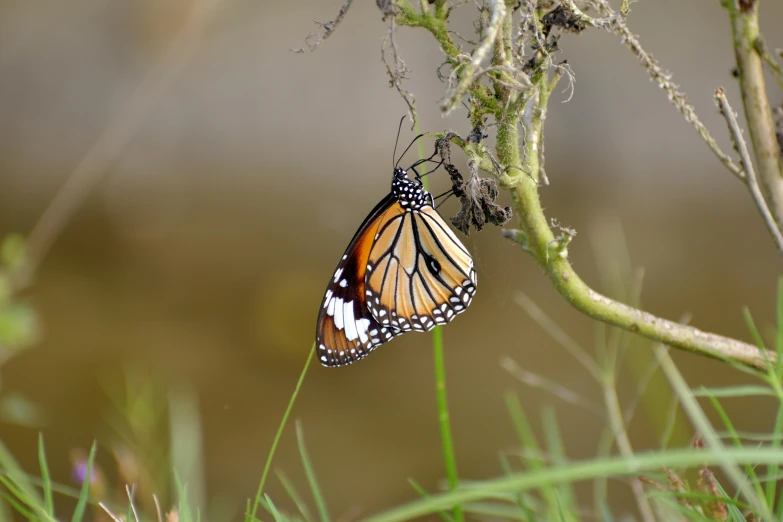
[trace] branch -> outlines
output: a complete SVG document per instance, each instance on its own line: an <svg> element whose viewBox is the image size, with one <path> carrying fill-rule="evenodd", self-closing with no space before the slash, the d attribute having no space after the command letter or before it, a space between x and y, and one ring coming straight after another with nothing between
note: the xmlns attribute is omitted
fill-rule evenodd
<svg viewBox="0 0 783 522"><path fill-rule="evenodd" d="M758 22L758 1L723 0L723 5L729 10L731 22L740 89L751 142L755 157L761 183L766 191L770 205L779 227L783 225L783 179L780 162L781 149L777 139L767 95L763 71L763 61L756 48L756 42L761 40Z"/></svg>
<svg viewBox="0 0 783 522"><path fill-rule="evenodd" d="M661 318L611 299L589 288L578 276L568 261L568 252L564 249L550 254L550 245L557 241L548 225L539 201L537 186L531 178L524 176L518 186L512 190L512 199L515 204L515 210L525 231L523 237L516 234L514 238L530 252L542 267L556 289L572 306L593 318L682 350L726 361L733 361L762 370L767 368L768 360L774 365L776 355L770 351L763 353L754 345L699 330L695 328Z"/></svg>
<svg viewBox="0 0 783 522"><path fill-rule="evenodd" d="M757 207L761 213L765 223L774 240L779 251L783 257L783 238L772 214L769 209L759 186L755 171L745 142L742 136L742 132L737 122L735 114L728 101L722 88L717 88L715 95L715 99L721 113L727 122L732 140L737 151L740 155L740 160L742 167L746 174L747 185Z"/></svg>
<svg viewBox="0 0 783 522"><path fill-rule="evenodd" d="M524 110L526 116L521 119L525 133L525 142L531 153L526 154L524 165L520 160L518 142L510 139L501 142L501 136L510 135L516 136L516 118L498 121L498 160L507 167L520 165L519 170L526 173L518 176L516 185L509 187L515 212L520 222L522 231L509 231L506 235L521 244L537 261L558 291L572 306L593 318L676 348L726 361L736 362L758 369L766 369L771 360L773 365L776 358L773 352L762 352L754 345L699 330L695 328L661 318L611 299L593 290L581 280L568 261L568 240L555 237L545 217L538 192L539 158L531 144L538 146L543 142L543 120L534 116L545 114L548 89L546 78L542 77L536 86L538 95L533 97Z"/></svg>
<svg viewBox="0 0 783 522"><path fill-rule="evenodd" d="M668 94L668 98L684 117L686 121L692 125L715 155L734 176L744 181L745 174L738 165L734 163L730 156L723 151L698 117L693 106L687 102L687 97L671 79L672 74L664 70L654 58L644 50L638 39L629 29L623 16L612 10L608 3L602 0L596 0L597 8L607 16L601 19L593 19L579 11L579 15L584 18L585 22L595 27L603 28L619 36L628 49L638 58L652 80L663 90Z"/></svg>

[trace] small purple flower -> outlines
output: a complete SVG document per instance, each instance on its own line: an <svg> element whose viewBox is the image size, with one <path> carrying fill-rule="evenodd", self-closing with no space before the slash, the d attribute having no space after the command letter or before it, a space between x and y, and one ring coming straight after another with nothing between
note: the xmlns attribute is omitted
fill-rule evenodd
<svg viewBox="0 0 783 522"><path fill-rule="evenodd" d="M72 476L75 481L80 484L83 484L87 476L88 468L87 461L80 461L76 462L72 471ZM93 470L90 477L90 483L93 484L96 482L97 477Z"/></svg>

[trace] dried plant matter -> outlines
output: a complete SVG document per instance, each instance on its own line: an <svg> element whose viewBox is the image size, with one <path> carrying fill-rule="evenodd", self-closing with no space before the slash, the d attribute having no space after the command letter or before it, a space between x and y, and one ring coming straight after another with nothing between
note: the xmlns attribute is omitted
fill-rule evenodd
<svg viewBox="0 0 783 522"><path fill-rule="evenodd" d="M503 207L497 204L496 200L499 194L497 184L494 179L480 177L476 163L470 161L469 166L471 173L469 180L465 180L456 167L451 163L450 142L453 139L463 140L453 133L449 133L436 141L436 151L440 156L452 182L452 190L461 202L461 208L457 215L449 219L451 223L465 235L469 235L471 225L477 231L481 231L487 223L499 226L505 225L512 218L512 211L510 207ZM472 141L477 142L486 137L478 126L464 141L468 142Z"/></svg>

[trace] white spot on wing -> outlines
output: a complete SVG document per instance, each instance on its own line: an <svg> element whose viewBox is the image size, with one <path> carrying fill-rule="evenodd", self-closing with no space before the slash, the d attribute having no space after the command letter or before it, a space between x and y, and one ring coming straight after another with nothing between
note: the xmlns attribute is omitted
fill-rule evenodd
<svg viewBox="0 0 783 522"><path fill-rule="evenodd" d="M366 344L368 340L367 330L368 330L370 323L369 319L364 318L356 321L356 329L360 340L362 344ZM377 334L377 330L373 330L376 332Z"/></svg>
<svg viewBox="0 0 783 522"><path fill-rule="evenodd" d="M338 329L342 330L344 326L343 319L343 299L341 298L335 297L335 309L334 318L335 324Z"/></svg>
<svg viewBox="0 0 783 522"><path fill-rule="evenodd" d="M356 329L356 324L354 318L354 312L353 301L349 301L344 303L343 310L343 315L344 329L346 337L349 341L354 341L358 336Z"/></svg>
<svg viewBox="0 0 783 522"><path fill-rule="evenodd" d="M343 271L343 268L338 268L335 273L334 277L334 281L337 282L339 279Z"/></svg>
<svg viewBox="0 0 783 522"><path fill-rule="evenodd" d="M347 287L348 281L347 283L347 279L342 279L339 284L339 286L343 288Z"/></svg>

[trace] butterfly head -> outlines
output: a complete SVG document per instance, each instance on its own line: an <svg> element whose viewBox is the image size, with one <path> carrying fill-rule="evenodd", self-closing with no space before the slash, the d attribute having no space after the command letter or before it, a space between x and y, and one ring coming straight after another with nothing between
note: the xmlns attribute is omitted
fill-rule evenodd
<svg viewBox="0 0 783 522"><path fill-rule="evenodd" d="M403 207L407 210L417 210L428 205L433 207L433 202L431 194L423 188L421 179L411 180L407 178L407 171L400 168L395 168L392 183L392 192Z"/></svg>

